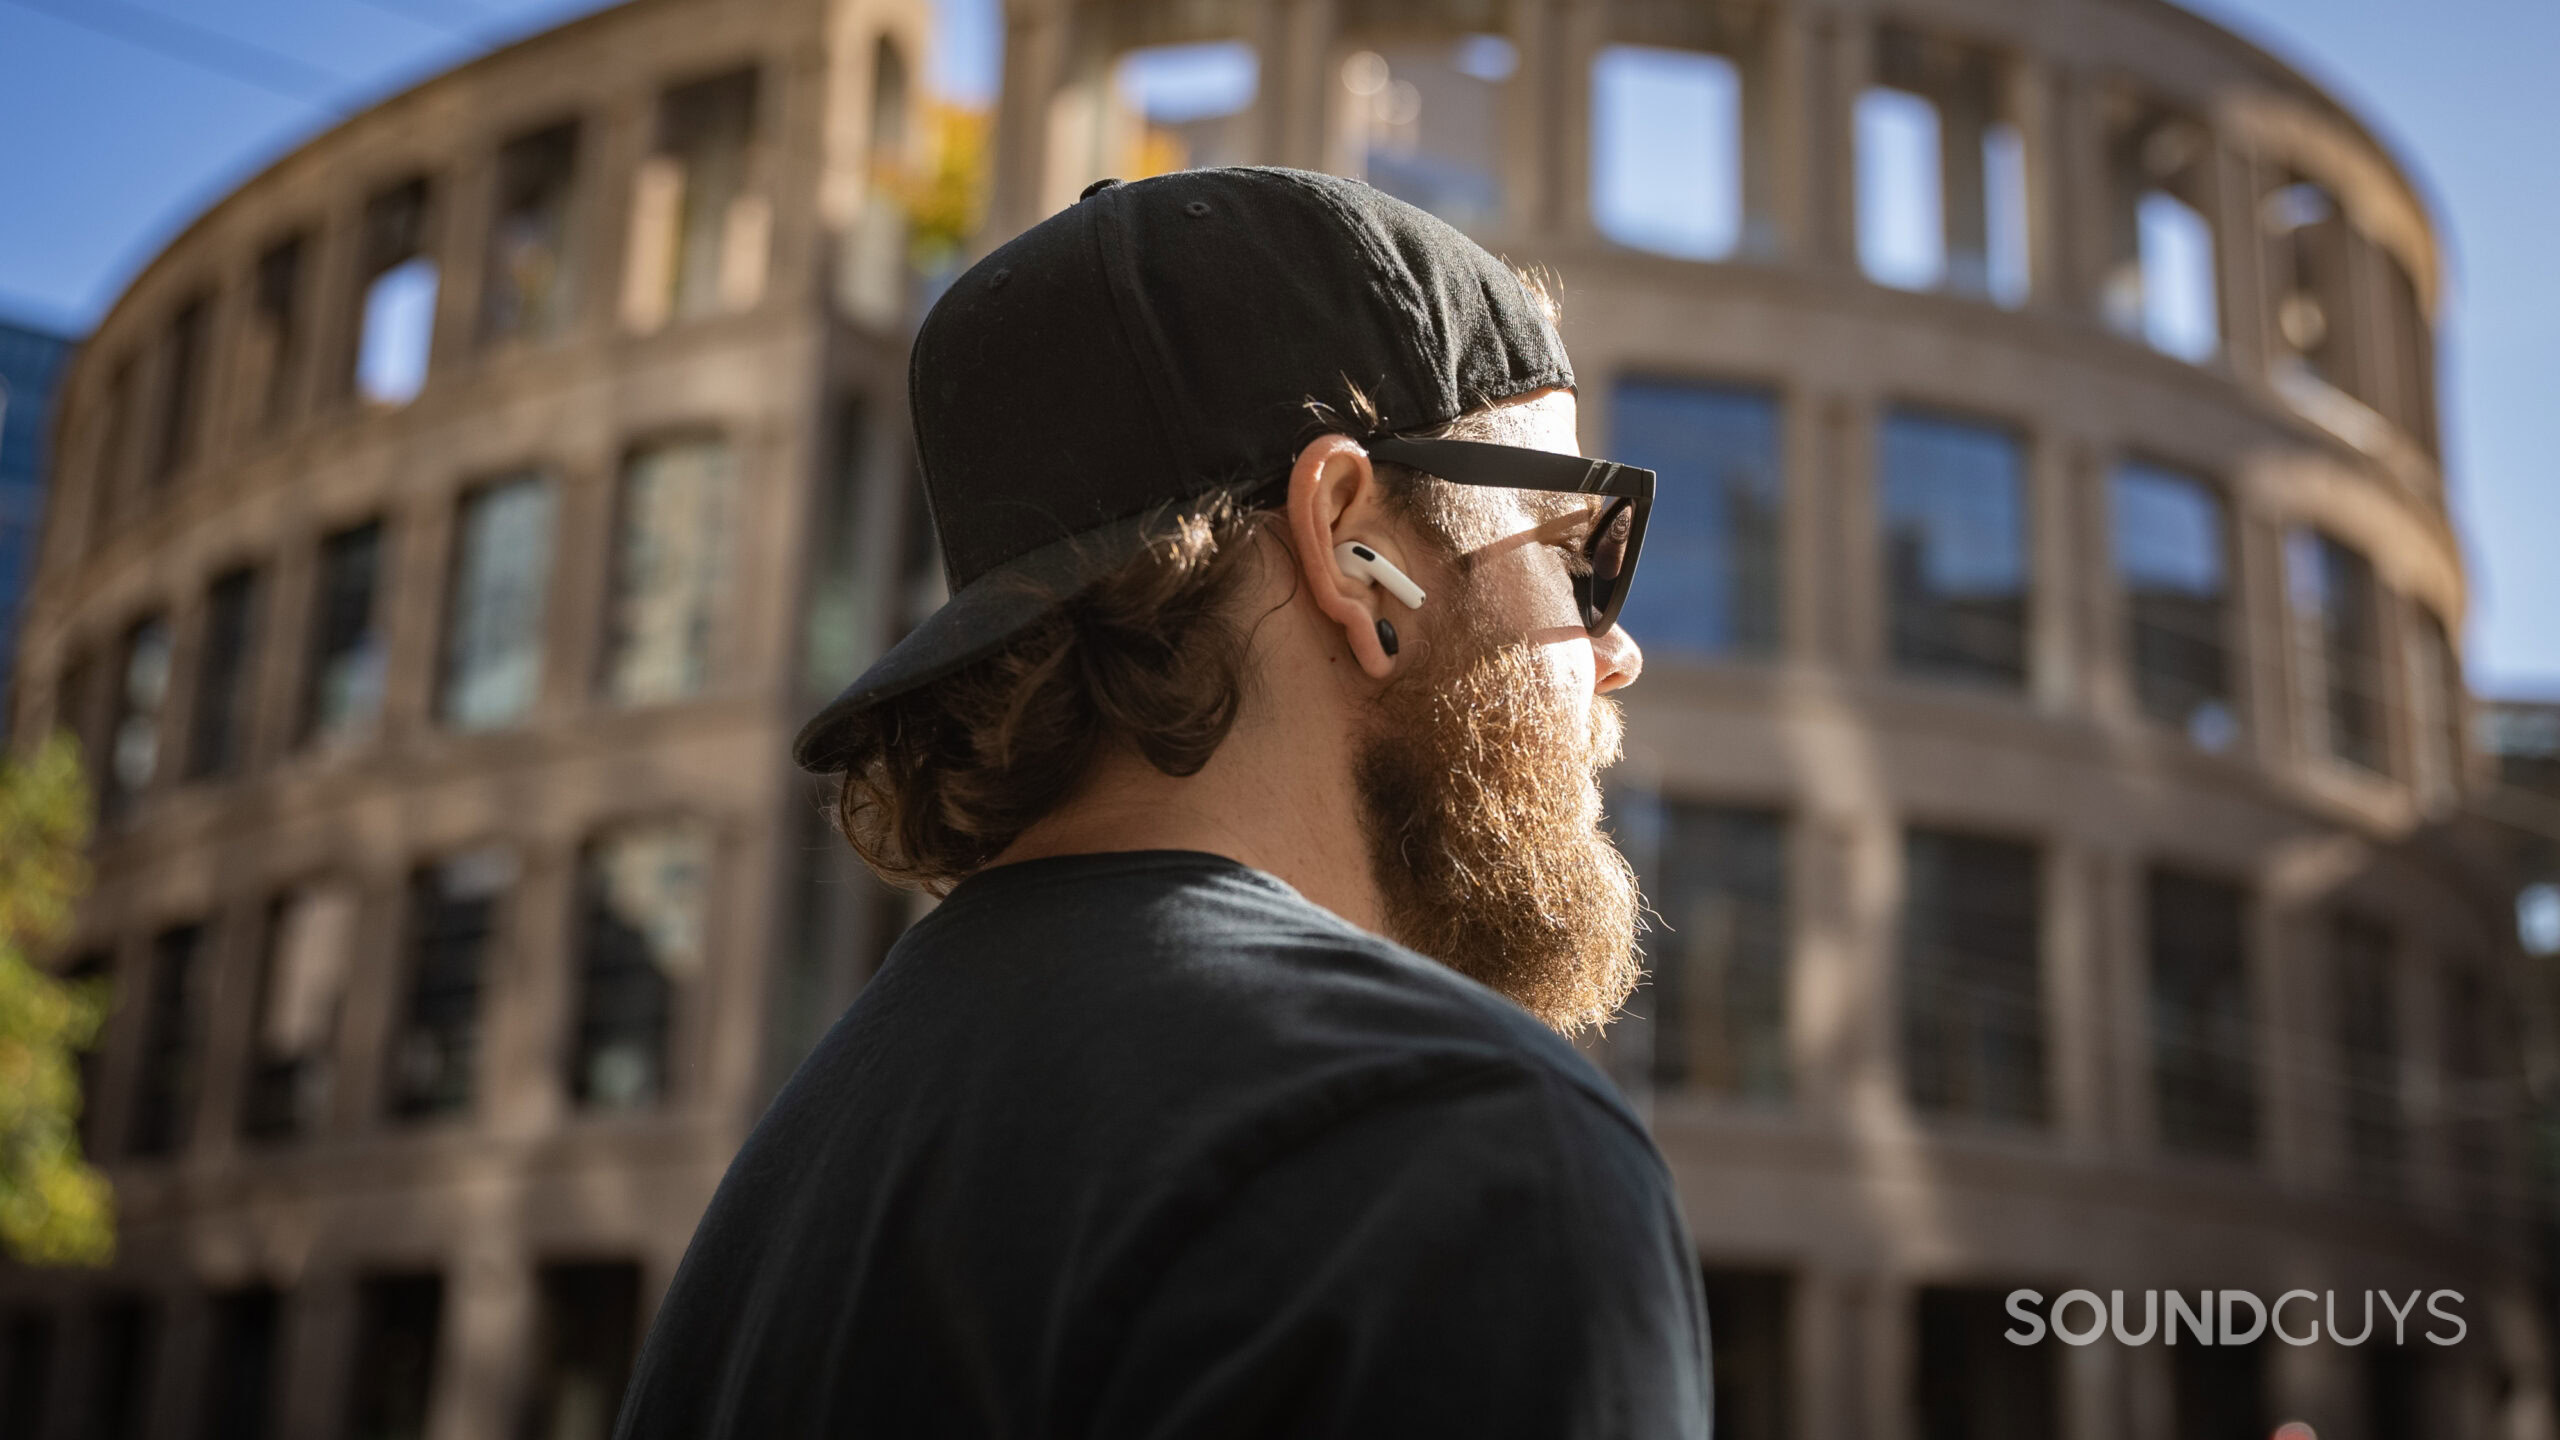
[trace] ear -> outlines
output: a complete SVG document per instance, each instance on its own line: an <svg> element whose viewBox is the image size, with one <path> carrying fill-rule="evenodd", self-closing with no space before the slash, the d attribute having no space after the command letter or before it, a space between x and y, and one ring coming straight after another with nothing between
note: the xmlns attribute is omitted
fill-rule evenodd
<svg viewBox="0 0 2560 1440"><path fill-rule="evenodd" d="M1287 504L1287 523L1304 587L1322 615L1339 629L1352 655L1369 677L1383 680L1391 674L1393 665L1376 633L1386 592L1367 579L1341 571L1333 554L1338 543L1357 538L1410 573L1396 547L1402 527L1389 524L1371 458L1355 440L1340 434L1327 434L1309 443L1299 454L1291 472Z"/></svg>

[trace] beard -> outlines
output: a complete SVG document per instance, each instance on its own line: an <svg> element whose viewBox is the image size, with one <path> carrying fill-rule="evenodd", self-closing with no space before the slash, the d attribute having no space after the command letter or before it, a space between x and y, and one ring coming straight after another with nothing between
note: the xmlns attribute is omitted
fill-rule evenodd
<svg viewBox="0 0 2560 1440"><path fill-rule="evenodd" d="M1524 645L1480 642L1432 657L1379 697L1378 725L1356 755L1355 778L1364 814L1371 869L1392 938L1510 997L1552 1028L1568 1035L1612 1019L1642 976L1636 947L1640 900L1632 869L1602 826L1597 772L1619 758L1622 723L1616 700L1594 696L1588 723L1580 722Z"/></svg>

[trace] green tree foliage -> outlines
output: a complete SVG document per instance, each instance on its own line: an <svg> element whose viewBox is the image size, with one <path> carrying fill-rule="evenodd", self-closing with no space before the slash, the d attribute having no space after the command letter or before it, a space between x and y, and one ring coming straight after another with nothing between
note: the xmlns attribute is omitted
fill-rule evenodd
<svg viewBox="0 0 2560 1440"><path fill-rule="evenodd" d="M0 765L0 1249L22 1262L40 1264L104 1264L115 1244L112 1194L106 1179L81 1157L77 1121L81 1105L77 1058L96 1038L109 1006L105 982L73 983L53 977L34 960L58 942L88 881L85 846L90 823L90 802L75 742L59 734L29 757Z"/></svg>

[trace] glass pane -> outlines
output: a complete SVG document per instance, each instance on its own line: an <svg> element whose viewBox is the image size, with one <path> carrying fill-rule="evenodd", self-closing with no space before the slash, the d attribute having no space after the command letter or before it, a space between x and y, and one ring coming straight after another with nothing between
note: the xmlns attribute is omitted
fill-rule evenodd
<svg viewBox="0 0 2560 1440"><path fill-rule="evenodd" d="M2245 945L2245 896L2235 886L2156 871L2147 878L2146 895L2154 1091L2159 1138L2166 1149L2242 1159L2254 1153L2257 1133L2254 1080L2256 1041L2252 1028Z"/></svg>
<svg viewBox="0 0 2560 1440"><path fill-rule="evenodd" d="M1860 96L1855 112L1858 252L1864 273L1879 283L1915 291L1936 288L1946 275L1946 238L1943 218L1939 119L1936 107L1922 95L1877 87Z"/></svg>
<svg viewBox="0 0 2560 1440"><path fill-rule="evenodd" d="M2029 845L1915 829L1906 834L1901 986L1905 1073L1910 1098L1922 1111L2021 1124L2040 1124L2045 1115L2039 962L2040 886L2036 851Z"/></svg>
<svg viewBox="0 0 2560 1440"><path fill-rule="evenodd" d="M193 1022L204 997L197 994L202 928L190 924L161 933L154 941L140 1063L131 1128L127 1138L127 1152L137 1156L164 1156L183 1148L191 1122L195 1075L196 1028Z"/></svg>
<svg viewBox="0 0 2560 1440"><path fill-rule="evenodd" d="M1651 653L1720 656L1763 656L1776 651L1780 597L1780 472L1778 412L1775 397L1766 392L1671 381L1623 380L1612 389L1610 456L1658 471L1657 498L1648 523L1644 558L1621 615L1621 624Z"/></svg>
<svg viewBox="0 0 2560 1440"><path fill-rule="evenodd" d="M586 872L579 1013L571 1089L582 1105L629 1108L654 1103L666 1089L668 1027L676 986L699 973L704 960L709 839L697 825L679 822L624 831L590 850Z"/></svg>
<svg viewBox="0 0 2560 1440"><path fill-rule="evenodd" d="M2027 571L2022 458L2015 438L2001 429L1908 412L1896 412L1887 419L1880 444L1886 585L1890 608L1891 658L1898 668L1925 675L2015 687L2025 682Z"/></svg>
<svg viewBox="0 0 2560 1440"><path fill-rule="evenodd" d="M136 623L126 634L118 676L115 719L110 741L109 784L104 807L110 815L123 813L158 772L161 750L160 721L171 673L172 632L165 616L155 615Z"/></svg>
<svg viewBox="0 0 2560 1440"><path fill-rule="evenodd" d="M251 694L254 612L259 590L257 572L242 569L223 576L210 587L192 720L189 773L197 778L231 774L242 762Z"/></svg>
<svg viewBox="0 0 2560 1440"><path fill-rule="evenodd" d="M2398 1192L2403 1147L2398 1082L2399 1054L2391 931L2368 921L2342 915L2332 921L2330 939L2333 958L2338 1043L2343 1064L2341 1080L2349 1177L2358 1190L2386 1195Z"/></svg>
<svg viewBox="0 0 2560 1440"><path fill-rule="evenodd" d="M526 1440L610 1440L638 1335L640 1268L632 1263L546 1264L538 1274L540 1305L533 1379L519 1436Z"/></svg>
<svg viewBox="0 0 2560 1440"><path fill-rule="evenodd" d="M1710 1321L1713 1415L1710 1433L1719 1440L1790 1440L1791 1342L1789 1323L1790 1277L1783 1272L1708 1267L1701 1277Z"/></svg>
<svg viewBox="0 0 2560 1440"><path fill-rule="evenodd" d="M513 141L500 152L496 215L490 230L485 265L484 331L491 338L515 336L540 339L563 331L572 309L570 215L578 145L578 127L568 123Z"/></svg>
<svg viewBox="0 0 2560 1440"><path fill-rule="evenodd" d="M1757 1100L1784 1101L1790 1089L1787 1037L1788 933L1783 820L1773 813L1676 803L1664 807L1659 852L1647 887L1662 920L1645 942L1649 989L1641 1007L1652 1022L1652 1081L1661 1086L1691 1086L1713 1093Z"/></svg>
<svg viewBox="0 0 2560 1440"><path fill-rule="evenodd" d="M727 557L732 475L730 451L724 441L704 440L662 446L636 454L625 471L605 686L608 698L627 705L679 699L699 693L707 683L713 634L727 582Z"/></svg>
<svg viewBox="0 0 2560 1440"><path fill-rule="evenodd" d="M409 985L403 1022L392 1049L391 1108L396 1115L412 1118L458 1113L471 1107L474 1095L483 979L495 944L500 903L515 874L512 860L504 850L485 850L466 854L419 872L412 891Z"/></svg>
<svg viewBox="0 0 2560 1440"><path fill-rule="evenodd" d="M372 1276L361 1283L358 1293L355 1364L349 1391L349 1412L346 1432L352 1440L424 1440L437 1367L443 1298L440 1275Z"/></svg>
<svg viewBox="0 0 2560 1440"><path fill-rule="evenodd" d="M1592 200L1594 219L1605 236L1631 247L1689 259L1716 260L1734 253L1742 230L1740 79L1735 65L1724 56L1703 52L1623 45L1603 49L1593 67Z"/></svg>
<svg viewBox="0 0 2560 1440"><path fill-rule="evenodd" d="M1983 140L1986 293L1996 304L2013 309L2026 303L2031 283L2029 256L2029 215L2025 137L2017 125L1997 123L1985 127Z"/></svg>
<svg viewBox="0 0 2560 1440"><path fill-rule="evenodd" d="M2138 699L2145 713L2182 729L2203 749L2224 750L2237 734L2229 691L2227 554L2222 503L2214 490L2198 478L2133 461L2119 466L2112 477L2112 534L2116 568L2128 609L2128 654Z"/></svg>
<svg viewBox="0 0 2560 1440"><path fill-rule="evenodd" d="M2219 327L2213 234L2210 225L2197 210L2163 191L2145 193L2138 209L2139 243L2144 303L2143 333L2152 347L2195 364L2210 360L2219 348Z"/></svg>
<svg viewBox="0 0 2560 1440"><path fill-rule="evenodd" d="M457 552L448 628L442 710L446 723L462 729L493 728L519 720L531 707L539 688L554 495L547 476L529 475L480 489L465 500L458 525Z"/></svg>
<svg viewBox="0 0 2560 1440"><path fill-rule="evenodd" d="M418 255L389 268L372 281L365 294L357 370L358 391L365 400L382 405L405 405L421 391L427 373L439 284L439 269L432 259Z"/></svg>
<svg viewBox="0 0 2560 1440"><path fill-rule="evenodd" d="M307 731L314 740L350 740L368 731L380 705L386 653L375 613L376 590L382 577L383 535L379 522L336 533L323 543L313 610L313 654L308 682Z"/></svg>
<svg viewBox="0 0 2560 1440"><path fill-rule="evenodd" d="M2322 532L2296 530L2288 539L2288 581L2297 621L2303 632L2306 677L2315 687L2310 709L2322 750L2336 758L2377 773L2387 773L2383 731L2385 694L2379 639L2379 593L2370 563L2359 553Z"/></svg>

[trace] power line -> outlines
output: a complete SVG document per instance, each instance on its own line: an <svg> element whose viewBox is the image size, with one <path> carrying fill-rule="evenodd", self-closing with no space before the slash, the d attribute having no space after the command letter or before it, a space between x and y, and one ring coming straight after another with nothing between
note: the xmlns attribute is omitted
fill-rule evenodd
<svg viewBox="0 0 2560 1440"><path fill-rule="evenodd" d="M458 0L356 0L356 2L458 38L477 41L481 38L478 30L498 18L479 7L463 4ZM469 12L474 18L468 21L457 20L450 12L458 9Z"/></svg>
<svg viewBox="0 0 2560 1440"><path fill-rule="evenodd" d="M0 0L68 24L341 116L351 114L334 98L350 84L343 77L295 58L118 0Z"/></svg>

